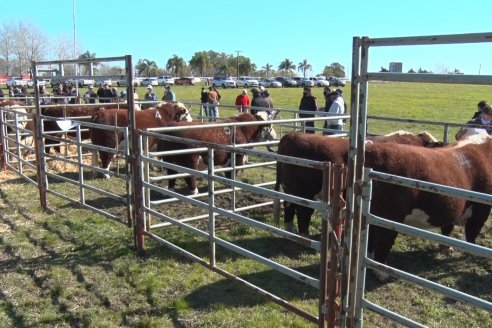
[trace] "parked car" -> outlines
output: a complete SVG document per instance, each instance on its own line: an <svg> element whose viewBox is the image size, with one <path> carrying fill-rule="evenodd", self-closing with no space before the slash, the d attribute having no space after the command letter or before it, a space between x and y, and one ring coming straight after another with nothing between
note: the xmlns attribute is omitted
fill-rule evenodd
<svg viewBox="0 0 492 328"><path fill-rule="evenodd" d="M214 79L212 81L212 86L225 88L230 87L236 87L236 81L229 77L230 78L222 77L214 77Z"/></svg>
<svg viewBox="0 0 492 328"><path fill-rule="evenodd" d="M14 87L18 86L22 87L23 86L27 86L27 81L24 80L20 77L12 77L8 79L7 79L6 83L7 87Z"/></svg>
<svg viewBox="0 0 492 328"><path fill-rule="evenodd" d="M323 77L311 77L310 80L314 82L315 86L320 87L325 87L330 85L329 81L328 81Z"/></svg>
<svg viewBox="0 0 492 328"><path fill-rule="evenodd" d="M262 78L261 80L260 78L259 85L261 86L273 88L280 87L282 87L282 83L272 78Z"/></svg>
<svg viewBox="0 0 492 328"><path fill-rule="evenodd" d="M145 86L145 87L149 85L153 86L157 86L158 84L157 78L155 77L148 77L150 78L146 78L141 81L141 86Z"/></svg>
<svg viewBox="0 0 492 328"><path fill-rule="evenodd" d="M42 79L38 79L38 86L46 86L47 84L46 80ZM34 80L31 80L27 81L27 86L31 88L34 87Z"/></svg>
<svg viewBox="0 0 492 328"><path fill-rule="evenodd" d="M127 86L127 81L125 76L120 76L120 77L116 82L117 86L119 87L123 86ZM141 80L137 80L136 78L133 78L132 82L134 86L135 87L139 86L141 82Z"/></svg>
<svg viewBox="0 0 492 328"><path fill-rule="evenodd" d="M104 80L99 80L95 81L95 83L94 84L101 87L105 84L109 84L107 85L112 86L113 81L110 79L102 79Z"/></svg>
<svg viewBox="0 0 492 328"><path fill-rule="evenodd" d="M297 82L292 79L288 77L277 77L274 79L278 81L283 84L281 85L284 87L295 87L297 86Z"/></svg>
<svg viewBox="0 0 492 328"><path fill-rule="evenodd" d="M161 76L157 78L157 80L159 85L173 85L175 84L174 80L175 80L173 77L169 76Z"/></svg>
<svg viewBox="0 0 492 328"><path fill-rule="evenodd" d="M195 83L195 82L194 78L188 77L182 77L174 79L174 85L194 85Z"/></svg>
<svg viewBox="0 0 492 328"><path fill-rule="evenodd" d="M342 86L343 88L346 84L345 81L337 77L335 77L331 76L327 78L327 79L330 84L331 85L337 87Z"/></svg>
<svg viewBox="0 0 492 328"><path fill-rule="evenodd" d="M258 87L259 85L259 81L251 77L247 77L241 76L243 77L239 77L236 81L236 87L241 87L245 88L252 87Z"/></svg>
<svg viewBox="0 0 492 328"><path fill-rule="evenodd" d="M314 81L311 80L307 78L303 78L298 82L298 86L299 85L303 87L307 87L306 86L310 87L314 87L315 85Z"/></svg>

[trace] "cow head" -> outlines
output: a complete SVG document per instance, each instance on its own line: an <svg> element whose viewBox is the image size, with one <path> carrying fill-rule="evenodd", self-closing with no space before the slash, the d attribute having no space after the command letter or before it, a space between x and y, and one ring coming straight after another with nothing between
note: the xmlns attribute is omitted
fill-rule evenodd
<svg viewBox="0 0 492 328"><path fill-rule="evenodd" d="M2 106L3 109L7 109L11 111L5 111L5 117L6 121L13 125L17 124L16 125L16 129L24 129L27 123L28 116L27 114L27 110L23 107L17 104L14 104L10 105ZM8 126L8 132L11 133L13 132L13 128L10 126ZM16 118L17 116L17 123L15 123Z"/></svg>
<svg viewBox="0 0 492 328"><path fill-rule="evenodd" d="M268 124L270 125L262 125L262 128L260 133L259 133L256 141L267 141L276 139L277 137L276 131L274 129L272 124ZM256 112L255 117L260 121L268 121L270 117L268 113L265 111L261 111L257 113Z"/></svg>
<svg viewBox="0 0 492 328"><path fill-rule="evenodd" d="M178 102L174 104L175 112L176 112L175 119L177 121L183 121L192 122L192 118L189 110L183 103Z"/></svg>

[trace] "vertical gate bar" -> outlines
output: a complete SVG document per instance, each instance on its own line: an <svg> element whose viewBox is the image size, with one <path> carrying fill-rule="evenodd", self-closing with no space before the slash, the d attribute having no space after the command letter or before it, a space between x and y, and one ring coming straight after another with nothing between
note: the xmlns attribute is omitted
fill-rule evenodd
<svg viewBox="0 0 492 328"><path fill-rule="evenodd" d="M0 166L2 171L5 172L6 170L6 163L5 159L6 153L4 145L6 139L5 138L6 129L4 126L3 122L3 118L4 112L0 110L0 134L1 132L0 141Z"/></svg>
<svg viewBox="0 0 492 328"><path fill-rule="evenodd" d="M209 232L210 262L211 267L216 267L216 254L215 231L215 219L216 213L214 212L215 202L215 182L213 178L214 174L214 149L209 147L208 154L208 176L209 210L209 219L208 228Z"/></svg>
<svg viewBox="0 0 492 328"><path fill-rule="evenodd" d="M236 179L236 155L233 151L233 153L231 153L231 165L232 169L231 174L231 179L235 181ZM232 211L235 212L236 208L236 186L233 186L232 197ZM236 126L232 126L232 136L231 141L232 139L232 145L235 146L236 144Z"/></svg>
<svg viewBox="0 0 492 328"><path fill-rule="evenodd" d="M369 213L372 194L372 180L368 177L371 170L367 170L365 180L366 181L362 186L361 209L362 214L361 225L359 249L358 270L357 294L354 313L355 321L355 327L362 328L363 324L363 317L362 300L364 296L365 287L366 269L363 258L367 256L367 248L369 229L365 219L367 213Z"/></svg>
<svg viewBox="0 0 492 328"><path fill-rule="evenodd" d="M81 130L80 125L79 123L76 127L76 132L77 152L78 164L79 180L79 181L80 202L85 205L85 190L83 186L84 182L84 175L82 163L82 152L83 146L82 148Z"/></svg>
<svg viewBox="0 0 492 328"><path fill-rule="evenodd" d="M37 179L38 187L40 198L40 204L43 209L47 210L47 202L46 193L47 189L46 166L44 152L43 133L43 129L41 117L41 113L39 92L39 88L34 88L35 96L35 114L33 117L33 121L35 152L36 157L37 175ZM38 73L37 70L36 62L32 62L32 67L33 77L36 81Z"/></svg>
<svg viewBox="0 0 492 328"><path fill-rule="evenodd" d="M361 39L358 37L353 37L352 62L351 91L350 118L350 139L348 165L346 198L347 206L346 223L344 227L343 245L344 249L344 262L342 268L344 272L342 275L342 285L341 302L342 312L341 327L353 327L353 308L355 293L354 285L356 278L356 273L354 269L357 259L357 253L353 246L357 240L356 229L354 222L354 206L355 200L354 187L356 179L356 153L358 138L358 119L360 115L359 106L360 78L360 49Z"/></svg>
<svg viewBox="0 0 492 328"><path fill-rule="evenodd" d="M323 328L332 327L332 322L330 319L333 311L332 300L329 296L329 291L328 291L330 284L329 282L332 277L331 266L328 259L328 255L330 251L329 239L330 231L330 225L328 221L330 218L330 209L329 205L330 200L331 176L331 163L324 161L322 171L322 201L324 204L322 214L322 222L320 254L320 288L318 326Z"/></svg>
<svg viewBox="0 0 492 328"><path fill-rule="evenodd" d="M353 229L358 237L353 241L360 246L353 249L358 253L360 253L362 240L368 236L362 236L365 222L362 213L362 194L364 167L365 141L366 136L368 84L366 76L368 69L369 47L368 37L363 37L361 43L361 75L360 88L359 109L360 111L358 124L359 124L356 165L355 195L356 199L354 203L354 225ZM354 306L361 302L362 295L360 294L361 288L360 283L365 284L365 276L358 277L362 272L360 268L361 261L360 254L356 254L359 259L355 262L358 268L354 272L357 276L356 285L353 291L355 298ZM362 318L358 318L356 308L353 308L355 320L354 325L359 325Z"/></svg>
<svg viewBox="0 0 492 328"><path fill-rule="evenodd" d="M145 211L143 212L144 228L143 226L144 231L148 231L150 230L151 222L151 214L150 214ZM148 161L144 162L143 171L144 181L148 183L149 183L150 175L150 165ZM148 136L142 136L143 150L144 153L146 157L149 157ZM150 189L146 188L144 192L145 192L144 197L145 195L144 204L146 208L150 208L151 204L150 199Z"/></svg>

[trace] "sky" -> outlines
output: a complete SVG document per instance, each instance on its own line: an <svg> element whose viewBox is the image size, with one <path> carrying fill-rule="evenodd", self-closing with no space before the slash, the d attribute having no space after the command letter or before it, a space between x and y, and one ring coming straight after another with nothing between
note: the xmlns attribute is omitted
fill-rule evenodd
<svg viewBox="0 0 492 328"><path fill-rule="evenodd" d="M226 0L203 1L199 0L147 0L143 1L91 0L26 0L22 1L3 1L0 13L0 23L25 22L37 26L51 40L62 38L72 41L74 33L74 6L76 43L81 53L88 51L99 57L113 57L132 55L133 64L140 59L154 60L160 68L164 68L168 59L177 54L188 62L196 52L212 50L229 54L247 56L260 69L268 63L276 69L282 60L289 59L296 65L305 59L312 65L312 71L307 74L312 77L322 72L325 66L335 63L343 64L347 77L351 74L353 36L375 38L492 32L492 0L477 0L468 2L439 0L388 1L268 0L250 0L246 1ZM369 71L380 71L381 67L388 68L390 62L403 62L403 71L423 69L438 73L457 69L466 74L492 75L491 43L481 44L390 47L371 47L369 54Z"/></svg>

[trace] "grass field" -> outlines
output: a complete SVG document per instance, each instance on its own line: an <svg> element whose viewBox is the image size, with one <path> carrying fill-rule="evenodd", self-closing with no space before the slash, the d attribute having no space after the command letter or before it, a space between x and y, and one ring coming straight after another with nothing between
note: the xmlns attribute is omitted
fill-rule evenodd
<svg viewBox="0 0 492 328"><path fill-rule="evenodd" d="M45 213L38 207L38 190L10 173L1 173L0 179L0 327L309 327L314 326L259 296L152 242L147 242L147 256L139 258L135 255L130 229L85 210L78 209L57 198L49 197L49 206L57 211ZM369 115L464 123L470 118L479 100L492 98L492 87L484 86L396 83L372 83L369 87ZM400 236L389 258L390 264L479 297L492 301L492 262L456 252L450 253L439 252L437 244ZM492 327L491 314L442 297L437 294L397 280L380 285L370 275L367 284L367 296L370 300L432 327ZM257 263L220 249L218 260L226 269L279 294L301 308L317 313L316 291L290 279L285 278ZM312 251L295 246L261 231L229 222L226 229L218 233L240 244L306 273L316 275L319 256ZM163 232L165 237L206 257L206 242L175 228ZM270 89L276 107L294 109L298 107L302 89ZM370 122L368 130L381 133L402 129L414 131L429 130L439 137L443 129L412 124ZM178 99L184 102L199 102L200 85L191 87L174 87ZM365 327L399 327L374 314L366 313ZM492 247L492 219L476 240L480 245ZM232 104L240 89L220 89L223 105ZM256 219L271 223L269 213L259 212ZM221 116L226 117L236 113L235 109L221 108ZM314 95L322 102L322 88L314 88ZM257 173L244 176L248 180L262 179ZM458 228L453 236L463 239L462 229ZM349 102L350 85L343 92ZM162 97L163 87L157 87L158 98ZM312 229L319 229L319 215ZM142 98L145 91L141 86L138 91ZM198 109L197 105L191 108L195 115Z"/></svg>

